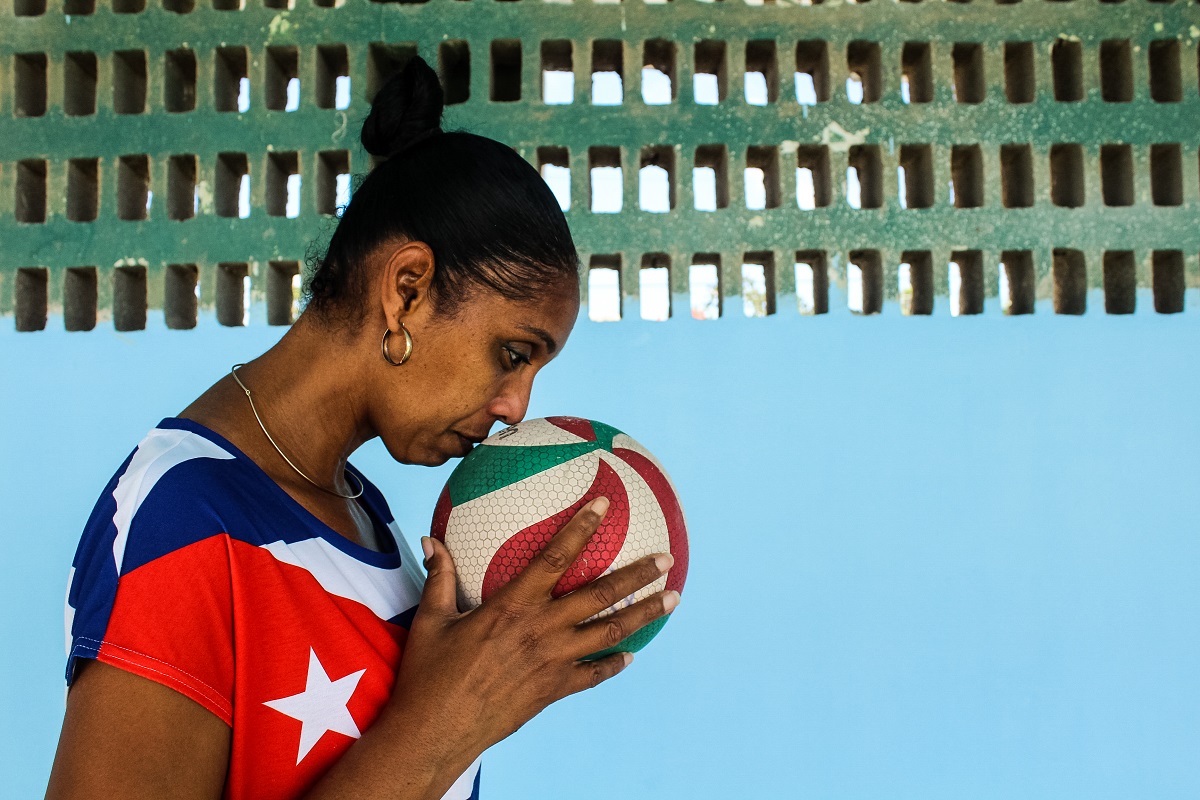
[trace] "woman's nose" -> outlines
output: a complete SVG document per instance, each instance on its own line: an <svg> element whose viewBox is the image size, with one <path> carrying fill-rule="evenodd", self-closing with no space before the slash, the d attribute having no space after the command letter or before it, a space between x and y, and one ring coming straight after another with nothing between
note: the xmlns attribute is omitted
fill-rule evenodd
<svg viewBox="0 0 1200 800"><path fill-rule="evenodd" d="M504 387L499 395L489 404L488 411L506 425L512 425L522 421L528 409L532 384L532 380L511 381Z"/></svg>

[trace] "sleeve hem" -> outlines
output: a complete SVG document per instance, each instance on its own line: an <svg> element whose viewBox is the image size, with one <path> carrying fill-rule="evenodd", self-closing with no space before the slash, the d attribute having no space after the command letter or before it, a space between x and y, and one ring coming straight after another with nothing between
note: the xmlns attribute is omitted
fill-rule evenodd
<svg viewBox="0 0 1200 800"><path fill-rule="evenodd" d="M104 641L94 652L78 652L73 655L81 657L93 657L97 660L128 672L144 677L181 693L218 717L227 725L232 726L232 705L223 695L201 680L187 672L152 656Z"/></svg>

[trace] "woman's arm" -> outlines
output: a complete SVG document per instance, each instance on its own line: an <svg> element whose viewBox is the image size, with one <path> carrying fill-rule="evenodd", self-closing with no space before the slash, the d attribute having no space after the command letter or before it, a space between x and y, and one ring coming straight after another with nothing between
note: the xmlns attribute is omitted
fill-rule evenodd
<svg viewBox="0 0 1200 800"><path fill-rule="evenodd" d="M629 657L620 653L586 663L577 659L619 643L629 634L674 608L675 593L658 593L599 621L583 621L657 579L670 567L669 557L645 558L558 600L550 592L593 534L608 506L603 498L577 514L526 569L477 609L461 615L456 608L454 567L449 553L440 542L425 538L429 576L409 634L391 700L380 716L307 795L312 799L354 796L358 799L437 800L483 750L515 731L549 704L569 694L594 686L624 669ZM97 661L84 667L69 691L66 716L47 795L51 799L92 797L103 793L133 800L170 798L215 800L221 796L228 766L231 730L219 717L168 687Z"/></svg>

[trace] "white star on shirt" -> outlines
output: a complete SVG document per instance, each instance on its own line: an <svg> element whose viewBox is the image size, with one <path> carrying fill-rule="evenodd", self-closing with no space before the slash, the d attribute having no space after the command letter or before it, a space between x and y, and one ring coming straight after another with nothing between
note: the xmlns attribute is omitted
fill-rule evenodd
<svg viewBox="0 0 1200 800"><path fill-rule="evenodd" d="M296 763L300 763L328 730L356 738L361 737L361 732L348 710L347 705L366 669L363 669L332 682L312 648L310 646L310 657L305 690L298 694L276 700L266 701L264 705L300 721L302 726Z"/></svg>

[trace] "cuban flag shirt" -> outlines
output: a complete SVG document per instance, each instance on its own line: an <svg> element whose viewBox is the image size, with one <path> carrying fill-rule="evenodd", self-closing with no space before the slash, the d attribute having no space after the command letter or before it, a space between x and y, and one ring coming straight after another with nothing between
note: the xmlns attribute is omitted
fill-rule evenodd
<svg viewBox="0 0 1200 800"><path fill-rule="evenodd" d="M380 491L352 466L346 467L365 487L359 502L372 520L384 552L364 548L333 531L292 498L257 465L220 435L193 421L167 417L145 437L112 478L89 518L71 569L66 611L69 687L79 658L93 658L172 688L204 707L231 727L232 739L224 798L268 800L301 797L375 720L389 699L424 579ZM478 760L445 795L445 800L476 800L479 789Z"/></svg>

